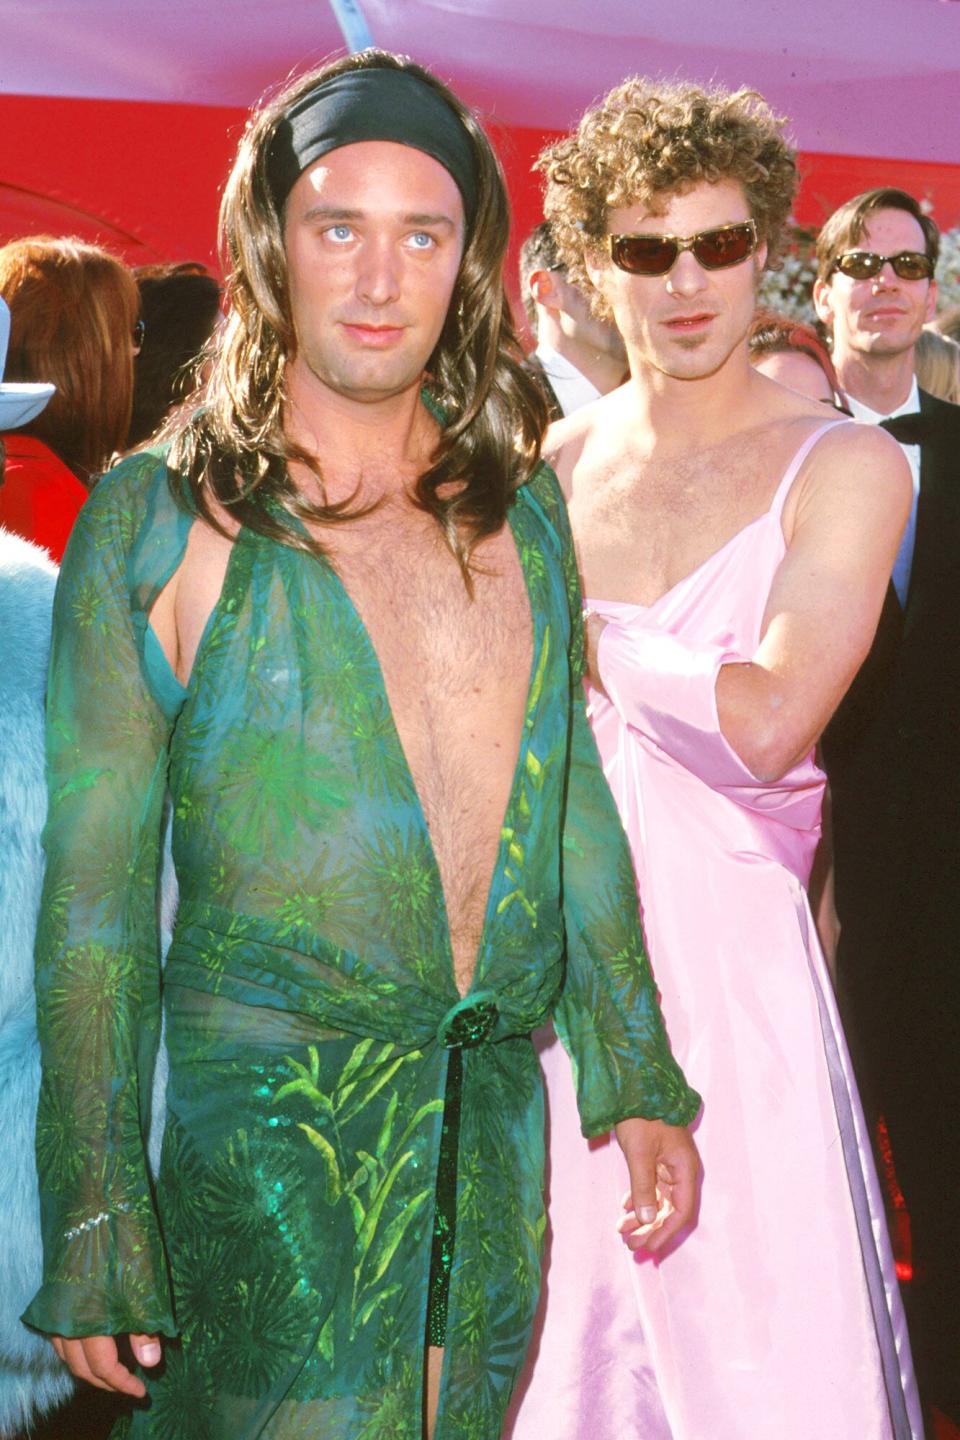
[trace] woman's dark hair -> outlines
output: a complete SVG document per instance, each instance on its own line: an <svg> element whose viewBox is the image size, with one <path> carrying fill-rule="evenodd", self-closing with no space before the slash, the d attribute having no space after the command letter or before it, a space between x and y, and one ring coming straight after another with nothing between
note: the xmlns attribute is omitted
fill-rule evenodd
<svg viewBox="0 0 960 1440"><path fill-rule="evenodd" d="M324 547L276 511L310 522L334 523L358 513L348 502L309 504L289 475L289 461L301 462L324 483L317 459L288 440L283 431L284 366L296 347L283 238L283 218L272 201L267 162L273 137L289 106L325 78L354 69L396 68L416 76L444 99L466 130L475 154L478 196L446 322L427 366L426 386L441 413L440 437L429 468L417 481L416 501L436 518L466 574L475 543L500 528L514 492L535 470L547 417L544 402L534 382L525 372L503 285L502 269L509 229L509 208L502 172L487 137L469 111L439 80L410 60L383 51L369 50L329 63L287 87L250 120L226 186L220 215L220 238L227 281L227 317L208 354L210 372L197 413L175 428L170 464L186 477L192 507L219 531L218 504L243 525L283 542L319 555ZM442 494L449 482L463 482Z"/></svg>
<svg viewBox="0 0 960 1440"><path fill-rule="evenodd" d="M142 266L133 271L140 295L140 315L144 328L143 341L134 361L134 385L132 417L126 443L128 450L143 443L161 427L171 409L186 400L196 387L198 361L220 315L221 288L216 278L201 264L190 262Z"/></svg>

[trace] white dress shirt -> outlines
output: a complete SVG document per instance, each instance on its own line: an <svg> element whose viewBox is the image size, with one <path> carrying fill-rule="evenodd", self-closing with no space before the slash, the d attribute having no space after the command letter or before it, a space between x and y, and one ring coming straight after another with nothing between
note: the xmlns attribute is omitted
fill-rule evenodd
<svg viewBox="0 0 960 1440"><path fill-rule="evenodd" d="M910 513L894 565L892 579L902 606L906 604L915 540L917 511L920 488L920 469L921 463L920 446L916 444L900 444L910 466L913 483L913 498ZM915 376L910 391L904 402L888 415L874 411L848 394L846 398L850 409L857 420L875 424L883 420L903 415L914 414L920 412L919 387Z"/></svg>
<svg viewBox="0 0 960 1440"><path fill-rule="evenodd" d="M587 404L600 398L602 392L568 360L548 345L539 344L534 353L556 396L565 417Z"/></svg>

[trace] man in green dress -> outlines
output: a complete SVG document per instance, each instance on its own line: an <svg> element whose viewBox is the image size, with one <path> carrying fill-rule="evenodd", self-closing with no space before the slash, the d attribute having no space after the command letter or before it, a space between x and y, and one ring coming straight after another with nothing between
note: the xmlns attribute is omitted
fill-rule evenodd
<svg viewBox="0 0 960 1440"><path fill-rule="evenodd" d="M141 1398L117 1433L156 1440L421 1439L494 1440L524 1353L537 1294L542 1227L543 1110L530 1031L554 1011L574 1064L585 1134L618 1130L640 1219L655 1220L659 1186L676 1208L650 1232L654 1252L694 1214L697 1160L685 1128L700 1105L670 1055L641 938L630 859L583 713L580 603L566 517L553 475L538 463L543 410L516 350L500 277L508 220L503 182L488 143L467 110L426 71L381 52L364 52L301 80L251 121L223 199L230 302L202 404L165 446L131 458L102 482L79 520L58 590L49 704L51 801L37 978L45 1068L38 1125L46 1275L26 1315L84 1379ZM155 1193L143 1157L160 1014L156 905L163 808L169 792L181 901L162 987L170 1067L164 1147ZM115 1337L128 1335L147 1384L119 1359Z"/></svg>

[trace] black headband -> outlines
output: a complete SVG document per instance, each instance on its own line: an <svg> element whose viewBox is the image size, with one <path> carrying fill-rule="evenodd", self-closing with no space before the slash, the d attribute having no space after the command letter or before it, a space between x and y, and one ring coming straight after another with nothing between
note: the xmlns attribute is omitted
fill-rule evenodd
<svg viewBox="0 0 960 1440"><path fill-rule="evenodd" d="M419 149L436 160L450 173L461 192L468 226L476 211L478 184L477 165L472 142L459 116L435 89L411 73L391 68L373 68L341 72L319 83L288 108L275 133L267 160L268 179L278 214L300 174L329 151L354 143L375 140L389 141Z"/></svg>

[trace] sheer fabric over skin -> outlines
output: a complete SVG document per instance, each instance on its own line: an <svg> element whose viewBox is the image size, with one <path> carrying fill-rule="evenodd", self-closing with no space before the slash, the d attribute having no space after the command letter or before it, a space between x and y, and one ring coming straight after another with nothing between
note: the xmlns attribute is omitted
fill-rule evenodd
<svg viewBox="0 0 960 1440"><path fill-rule="evenodd" d="M317 1433L419 1440L425 1313L438 1148L449 1042L459 1006L439 872L369 638L333 569L293 549L243 530L181 703L151 681L144 656L149 608L181 559L191 519L171 501L163 455L145 453L103 480L82 515L66 558L56 608L50 703L51 816L37 983L46 1068L38 1127L47 1277L26 1318L41 1330L64 1334L180 1331L149 1397L122 1433L154 1440L287 1440ZM700 1104L670 1057L641 940L629 854L587 725L580 692L579 598L565 513L554 478L545 468L518 496L510 517L534 616L534 655L523 731L469 1004L492 999L497 1023L483 1042L465 1050L457 1194L457 1236L437 1440L486 1440L496 1434L523 1355L538 1290L542 1215L542 1093L529 1033L553 1008L572 1054L585 1131L600 1132L630 1113L687 1122ZM181 902L163 984L169 1054L168 1119L154 1208L143 1151L160 1012L155 903L163 800L169 786Z"/></svg>

